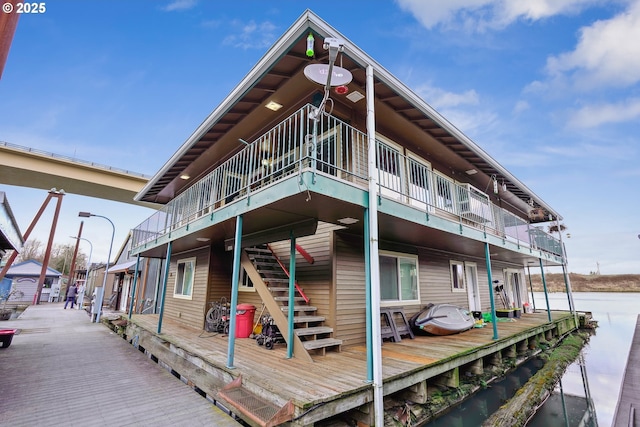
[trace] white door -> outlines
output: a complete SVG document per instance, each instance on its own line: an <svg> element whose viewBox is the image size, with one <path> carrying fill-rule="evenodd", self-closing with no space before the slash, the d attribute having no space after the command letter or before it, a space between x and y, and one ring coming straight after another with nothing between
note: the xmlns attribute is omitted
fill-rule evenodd
<svg viewBox="0 0 640 427"><path fill-rule="evenodd" d="M467 286L467 290L469 302L469 311L482 311L482 306L479 287L477 271L477 267L476 263L468 262L464 262L465 272L465 277Z"/></svg>
<svg viewBox="0 0 640 427"><path fill-rule="evenodd" d="M125 275L124 279L123 280L122 290L120 296L120 305L118 309L120 311L127 311L128 309L129 293L131 277L133 276Z"/></svg>
<svg viewBox="0 0 640 427"><path fill-rule="evenodd" d="M513 308L522 308L524 300L525 300L524 295L526 292L524 284L523 276L521 271L512 269L506 269L504 273L505 281L506 281L505 288L508 294L510 303Z"/></svg>

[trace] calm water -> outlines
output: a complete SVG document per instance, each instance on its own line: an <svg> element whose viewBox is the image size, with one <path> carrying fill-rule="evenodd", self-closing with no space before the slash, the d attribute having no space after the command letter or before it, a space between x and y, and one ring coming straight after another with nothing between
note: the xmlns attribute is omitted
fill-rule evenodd
<svg viewBox="0 0 640 427"><path fill-rule="evenodd" d="M583 351L590 392L596 409L597 419L600 427L611 426L614 415L637 317L640 312L640 293L607 293L577 292L573 294L576 311L591 311L599 326ZM562 381L564 394L586 396L579 366L575 364L569 368ZM548 298L551 309L568 310L568 302L566 294L551 293ZM534 293L536 310L546 309L544 293Z"/></svg>

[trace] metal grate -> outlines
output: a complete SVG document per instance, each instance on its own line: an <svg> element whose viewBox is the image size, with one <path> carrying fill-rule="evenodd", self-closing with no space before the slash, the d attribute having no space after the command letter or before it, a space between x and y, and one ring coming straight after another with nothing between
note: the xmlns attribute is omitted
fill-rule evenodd
<svg viewBox="0 0 640 427"><path fill-rule="evenodd" d="M242 387L235 387L221 392L227 400L236 404L244 409L256 417L265 422L269 421L275 416L279 409L268 402L264 400Z"/></svg>

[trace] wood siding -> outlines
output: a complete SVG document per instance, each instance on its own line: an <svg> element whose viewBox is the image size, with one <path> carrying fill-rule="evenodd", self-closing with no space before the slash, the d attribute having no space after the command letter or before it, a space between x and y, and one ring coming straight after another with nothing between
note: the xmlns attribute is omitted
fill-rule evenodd
<svg viewBox="0 0 640 427"><path fill-rule="evenodd" d="M210 260L210 247L195 249L191 251L180 253L174 253L171 257L164 308L164 315L193 327L204 328L204 320L206 312L207 288ZM192 293L191 299L178 298L174 296L177 266L177 262L183 259L196 257L196 263Z"/></svg>

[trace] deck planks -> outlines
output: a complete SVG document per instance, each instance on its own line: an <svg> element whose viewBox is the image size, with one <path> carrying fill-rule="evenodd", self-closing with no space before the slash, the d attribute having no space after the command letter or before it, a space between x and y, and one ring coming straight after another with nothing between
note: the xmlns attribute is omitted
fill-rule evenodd
<svg viewBox="0 0 640 427"><path fill-rule="evenodd" d="M342 352L328 352L323 356L314 356L314 363L294 357L287 360L286 344L277 344L271 351L257 344L255 340L238 338L235 342L233 370L227 368L227 355L228 337L221 334L208 333L165 317L161 337L189 353L198 356L205 362L234 376L242 374L243 383L267 393L275 395L280 402L291 400L299 407L306 408L371 389L366 377L367 362L365 346L343 346ZM382 348L383 377L385 382L402 380L406 375L485 348L492 348L496 345L506 345L511 341L553 327L548 321L546 311L524 315L515 321L498 323L499 340L493 340L493 330L490 324L483 328L475 328L460 334L440 337L434 336L417 336L413 339L404 338L399 342L384 342ZM134 315L132 322L146 330L156 332L158 315ZM571 314L564 312L552 312L554 322L568 318Z"/></svg>

